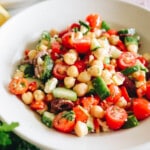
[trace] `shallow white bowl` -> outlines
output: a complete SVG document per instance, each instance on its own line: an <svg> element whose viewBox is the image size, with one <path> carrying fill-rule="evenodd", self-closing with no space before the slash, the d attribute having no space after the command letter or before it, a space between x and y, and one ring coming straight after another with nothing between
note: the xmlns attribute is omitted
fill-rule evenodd
<svg viewBox="0 0 150 150"><path fill-rule="evenodd" d="M97 13L101 14L102 18L108 22L111 26L117 28L130 27L134 27L138 32L141 36L142 41L142 45L141 52L148 51L150 52L150 29L149 31L150 23L150 12L144 9L127 3L114 0L51 0L49 1L43 2L31 7L9 20L0 30L0 48L1 52L0 67L0 89L1 93L0 104L0 118L8 122L15 121L19 122L20 125L15 131L18 135L39 147L44 150L56 149L67 150L71 149L72 150L76 149L89 150L95 150L99 149L108 150L139 149L139 150L143 149L146 150L150 149L150 119L141 122L139 126L131 129L114 132L110 133L92 134L81 138L71 135L60 133L46 127L39 121L39 117L34 113L29 110L25 105L14 96L9 93L7 88L13 72L17 61L19 61L22 55L24 49L28 47L32 47L32 43L39 38L40 34L45 30L49 30L52 28L58 29L62 29L73 22L83 19L90 13Z"/></svg>

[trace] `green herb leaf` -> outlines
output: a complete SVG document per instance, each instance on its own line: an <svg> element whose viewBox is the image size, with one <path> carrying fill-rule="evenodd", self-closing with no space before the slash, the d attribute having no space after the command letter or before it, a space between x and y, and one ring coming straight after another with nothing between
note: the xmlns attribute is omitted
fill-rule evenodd
<svg viewBox="0 0 150 150"><path fill-rule="evenodd" d="M15 122L10 123L12 124L2 123L2 125L0 127L0 132L10 132L11 131L18 126L19 126L19 123Z"/></svg>
<svg viewBox="0 0 150 150"><path fill-rule="evenodd" d="M6 146L11 144L12 142L8 133L2 132L0 132L0 146Z"/></svg>

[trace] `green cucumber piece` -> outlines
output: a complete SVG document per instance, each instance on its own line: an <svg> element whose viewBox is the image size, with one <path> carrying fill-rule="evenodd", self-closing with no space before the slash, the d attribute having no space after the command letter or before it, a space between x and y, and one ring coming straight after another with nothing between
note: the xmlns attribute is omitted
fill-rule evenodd
<svg viewBox="0 0 150 150"><path fill-rule="evenodd" d="M131 116L128 116L127 120L123 126L122 128L126 129L127 128L131 128L137 126L139 123L137 119L134 115L129 115Z"/></svg>
<svg viewBox="0 0 150 150"><path fill-rule="evenodd" d="M51 128L52 126L55 115L52 113L45 111L42 115L41 121L47 126Z"/></svg>
<svg viewBox="0 0 150 150"><path fill-rule="evenodd" d="M101 99L102 100L103 100L109 96L110 94L110 92L106 84L102 78L101 77L97 77L95 78L94 78L92 82L93 84L93 86L96 92Z"/></svg>
<svg viewBox="0 0 150 150"><path fill-rule="evenodd" d="M24 77L33 77L34 75L34 66L31 64L27 64L29 63L25 64L22 64L18 66L18 69L24 73Z"/></svg>
<svg viewBox="0 0 150 150"><path fill-rule="evenodd" d="M96 38L93 38L91 42L91 47L89 48L93 51L94 51L99 48L101 47L100 44Z"/></svg>
<svg viewBox="0 0 150 150"><path fill-rule="evenodd" d="M135 33L135 29L133 28L129 28L127 29L123 29L119 31L118 32L119 35L134 35Z"/></svg>
<svg viewBox="0 0 150 150"><path fill-rule="evenodd" d="M124 75L128 75L133 73L139 70L141 68L138 66L131 66L133 67L129 67L123 70L122 72Z"/></svg>
<svg viewBox="0 0 150 150"><path fill-rule="evenodd" d="M90 116L87 121L86 124L88 128L89 133L90 132L94 132L94 122L92 117Z"/></svg>
<svg viewBox="0 0 150 150"><path fill-rule="evenodd" d="M64 99L62 98L67 99L72 101L76 101L77 100L77 96L76 92L75 92L72 90L66 88L60 87L55 88L52 92L53 96L56 98L60 98Z"/></svg>
<svg viewBox="0 0 150 150"><path fill-rule="evenodd" d="M132 36L126 36L124 40L125 45L127 46L133 44L138 45L138 41L136 37Z"/></svg>

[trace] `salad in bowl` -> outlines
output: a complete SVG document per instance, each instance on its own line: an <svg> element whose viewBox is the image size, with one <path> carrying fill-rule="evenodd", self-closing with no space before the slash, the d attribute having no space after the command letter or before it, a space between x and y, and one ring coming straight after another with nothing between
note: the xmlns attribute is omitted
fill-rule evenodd
<svg viewBox="0 0 150 150"><path fill-rule="evenodd" d="M146 53L142 55L138 51L141 45L140 37L134 28L123 28L118 30L110 27L105 20L103 20L100 14L92 13L86 16L84 20L80 20L68 25L64 30L50 29L50 31L43 31L34 49L25 49L23 56L16 69L8 86L10 92L18 97L26 105L32 110L39 114L42 122L49 128L53 128L58 131L73 134L81 137L91 133L97 133L121 130L137 126L140 122L150 116L150 72L149 68L150 62L150 55Z"/></svg>

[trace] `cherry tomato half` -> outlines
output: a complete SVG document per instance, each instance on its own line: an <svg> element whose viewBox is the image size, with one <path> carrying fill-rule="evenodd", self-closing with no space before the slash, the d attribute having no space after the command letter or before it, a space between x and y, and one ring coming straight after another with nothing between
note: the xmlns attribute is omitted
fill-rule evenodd
<svg viewBox="0 0 150 150"><path fill-rule="evenodd" d="M69 32L65 33L62 37L62 45L66 47L67 48L73 48L73 42L74 32Z"/></svg>
<svg viewBox="0 0 150 150"><path fill-rule="evenodd" d="M53 125L55 129L59 130L59 131L67 133L72 131L74 129L75 123L75 115L74 114L70 114L71 115L69 120L69 114L71 112L64 111L59 113L55 116L55 117L53 121Z"/></svg>
<svg viewBox="0 0 150 150"><path fill-rule="evenodd" d="M76 50L79 54L80 53L84 54L89 52L90 51L91 41L89 38L84 38L80 39L74 39L73 42L73 46Z"/></svg>
<svg viewBox="0 0 150 150"><path fill-rule="evenodd" d="M113 106L108 107L106 111L106 119L107 125L108 125L110 129L116 130L121 128L127 119L127 112L125 111L126 110L115 105L111 105Z"/></svg>
<svg viewBox="0 0 150 150"><path fill-rule="evenodd" d="M136 117L138 120L142 120L150 116L150 103L147 99L141 98L137 98L133 99L133 112Z"/></svg>
<svg viewBox="0 0 150 150"><path fill-rule="evenodd" d="M126 67L130 67L135 65L136 61L136 57L134 53L130 52L123 52L118 59L117 64L120 69L125 69Z"/></svg>
<svg viewBox="0 0 150 150"><path fill-rule="evenodd" d="M22 94L26 92L28 88L28 81L24 78L19 78L17 79L13 79L9 84L9 88L10 92L16 95Z"/></svg>
<svg viewBox="0 0 150 150"><path fill-rule="evenodd" d="M90 23L89 24L92 29L96 28L100 28L102 23L102 20L100 15L96 14L91 14L86 17L86 21Z"/></svg>

